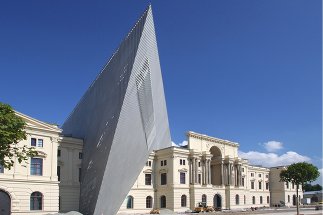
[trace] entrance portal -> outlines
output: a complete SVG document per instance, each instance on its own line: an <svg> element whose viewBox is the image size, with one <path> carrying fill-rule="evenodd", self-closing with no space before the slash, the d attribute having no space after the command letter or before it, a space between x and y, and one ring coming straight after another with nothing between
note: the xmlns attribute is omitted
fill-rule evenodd
<svg viewBox="0 0 323 215"><path fill-rule="evenodd" d="M2 190L0 190L0 215L10 215L11 211L11 199L8 193Z"/></svg>
<svg viewBox="0 0 323 215"><path fill-rule="evenodd" d="M222 208L222 200L221 195L217 194L216 194L213 199L213 204L214 208Z"/></svg>

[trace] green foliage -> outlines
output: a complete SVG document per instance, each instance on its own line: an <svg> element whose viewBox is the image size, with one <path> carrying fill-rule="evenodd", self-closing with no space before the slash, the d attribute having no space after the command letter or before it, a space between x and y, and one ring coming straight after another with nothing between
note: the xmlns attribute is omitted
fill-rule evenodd
<svg viewBox="0 0 323 215"><path fill-rule="evenodd" d="M322 190L322 186L318 184L314 185L310 184L305 184L303 188L304 191L321 191Z"/></svg>
<svg viewBox="0 0 323 215"><path fill-rule="evenodd" d="M281 181L287 182L291 182L297 185L302 185L303 187L305 183L314 181L318 178L320 174L317 167L309 163L303 162L299 162L301 163L295 163L287 167L288 168L280 173L280 177Z"/></svg>
<svg viewBox="0 0 323 215"><path fill-rule="evenodd" d="M28 160L29 158L38 155L34 148L30 148L25 145L23 146L18 146L18 142L26 139L26 133L24 129L26 125L24 121L18 116L15 113L11 106L7 104L0 103L0 165L6 168L10 169L14 164L16 158L19 163L21 163Z"/></svg>

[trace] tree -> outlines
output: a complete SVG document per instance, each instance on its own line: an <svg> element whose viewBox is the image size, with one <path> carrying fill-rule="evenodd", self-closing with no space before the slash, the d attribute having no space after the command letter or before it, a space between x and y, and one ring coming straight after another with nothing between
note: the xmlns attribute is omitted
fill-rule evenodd
<svg viewBox="0 0 323 215"><path fill-rule="evenodd" d="M25 130L26 123L18 116L15 113L11 106L0 102L0 164L5 168L9 169L15 164L16 160L20 163L29 159L29 157L37 156L37 153L33 147L27 147L26 145L18 146L18 142L26 139L26 134Z"/></svg>
<svg viewBox="0 0 323 215"><path fill-rule="evenodd" d="M288 166L286 170L282 170L280 174L280 177L281 181L294 183L296 186L296 199L297 211L297 215L299 215L299 196L298 192L300 184L303 188L305 184L305 183L314 181L318 178L320 174L317 167L309 163L303 162L299 162L301 163L295 163Z"/></svg>
<svg viewBox="0 0 323 215"><path fill-rule="evenodd" d="M322 190L322 186L318 184L314 185L306 183L303 188L304 191L321 191Z"/></svg>

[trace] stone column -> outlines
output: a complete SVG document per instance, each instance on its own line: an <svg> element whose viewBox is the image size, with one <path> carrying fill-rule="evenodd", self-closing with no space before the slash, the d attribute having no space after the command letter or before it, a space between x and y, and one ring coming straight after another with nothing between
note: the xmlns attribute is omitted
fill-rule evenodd
<svg viewBox="0 0 323 215"><path fill-rule="evenodd" d="M192 177L191 182L193 185L195 182L195 160L193 157L191 160L192 169L191 167L192 172L191 173L191 179Z"/></svg>
<svg viewBox="0 0 323 215"><path fill-rule="evenodd" d="M223 167L223 163L221 160L221 178L220 176L221 180L221 185L224 185L224 172Z"/></svg>
<svg viewBox="0 0 323 215"><path fill-rule="evenodd" d="M198 160L199 159L195 158L195 183L199 182L198 181Z"/></svg>
<svg viewBox="0 0 323 215"><path fill-rule="evenodd" d="M211 177L212 172L211 169L211 160L208 160L208 166L209 176L208 174L209 177L208 178L209 184L212 184Z"/></svg>
<svg viewBox="0 0 323 215"><path fill-rule="evenodd" d="M192 163L190 159L188 159L189 169L189 184L193 183L192 182L192 170L191 163Z"/></svg>

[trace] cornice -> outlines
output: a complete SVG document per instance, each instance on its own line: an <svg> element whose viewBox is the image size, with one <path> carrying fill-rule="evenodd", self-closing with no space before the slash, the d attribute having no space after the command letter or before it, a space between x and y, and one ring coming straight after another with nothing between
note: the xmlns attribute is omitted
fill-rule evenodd
<svg viewBox="0 0 323 215"><path fill-rule="evenodd" d="M206 135L197 133L192 131L188 131L186 135L188 136L186 137L192 137L197 139L204 140L211 142L216 143L227 145L235 147L239 147L239 144L235 142L230 141L218 138L213 137Z"/></svg>

